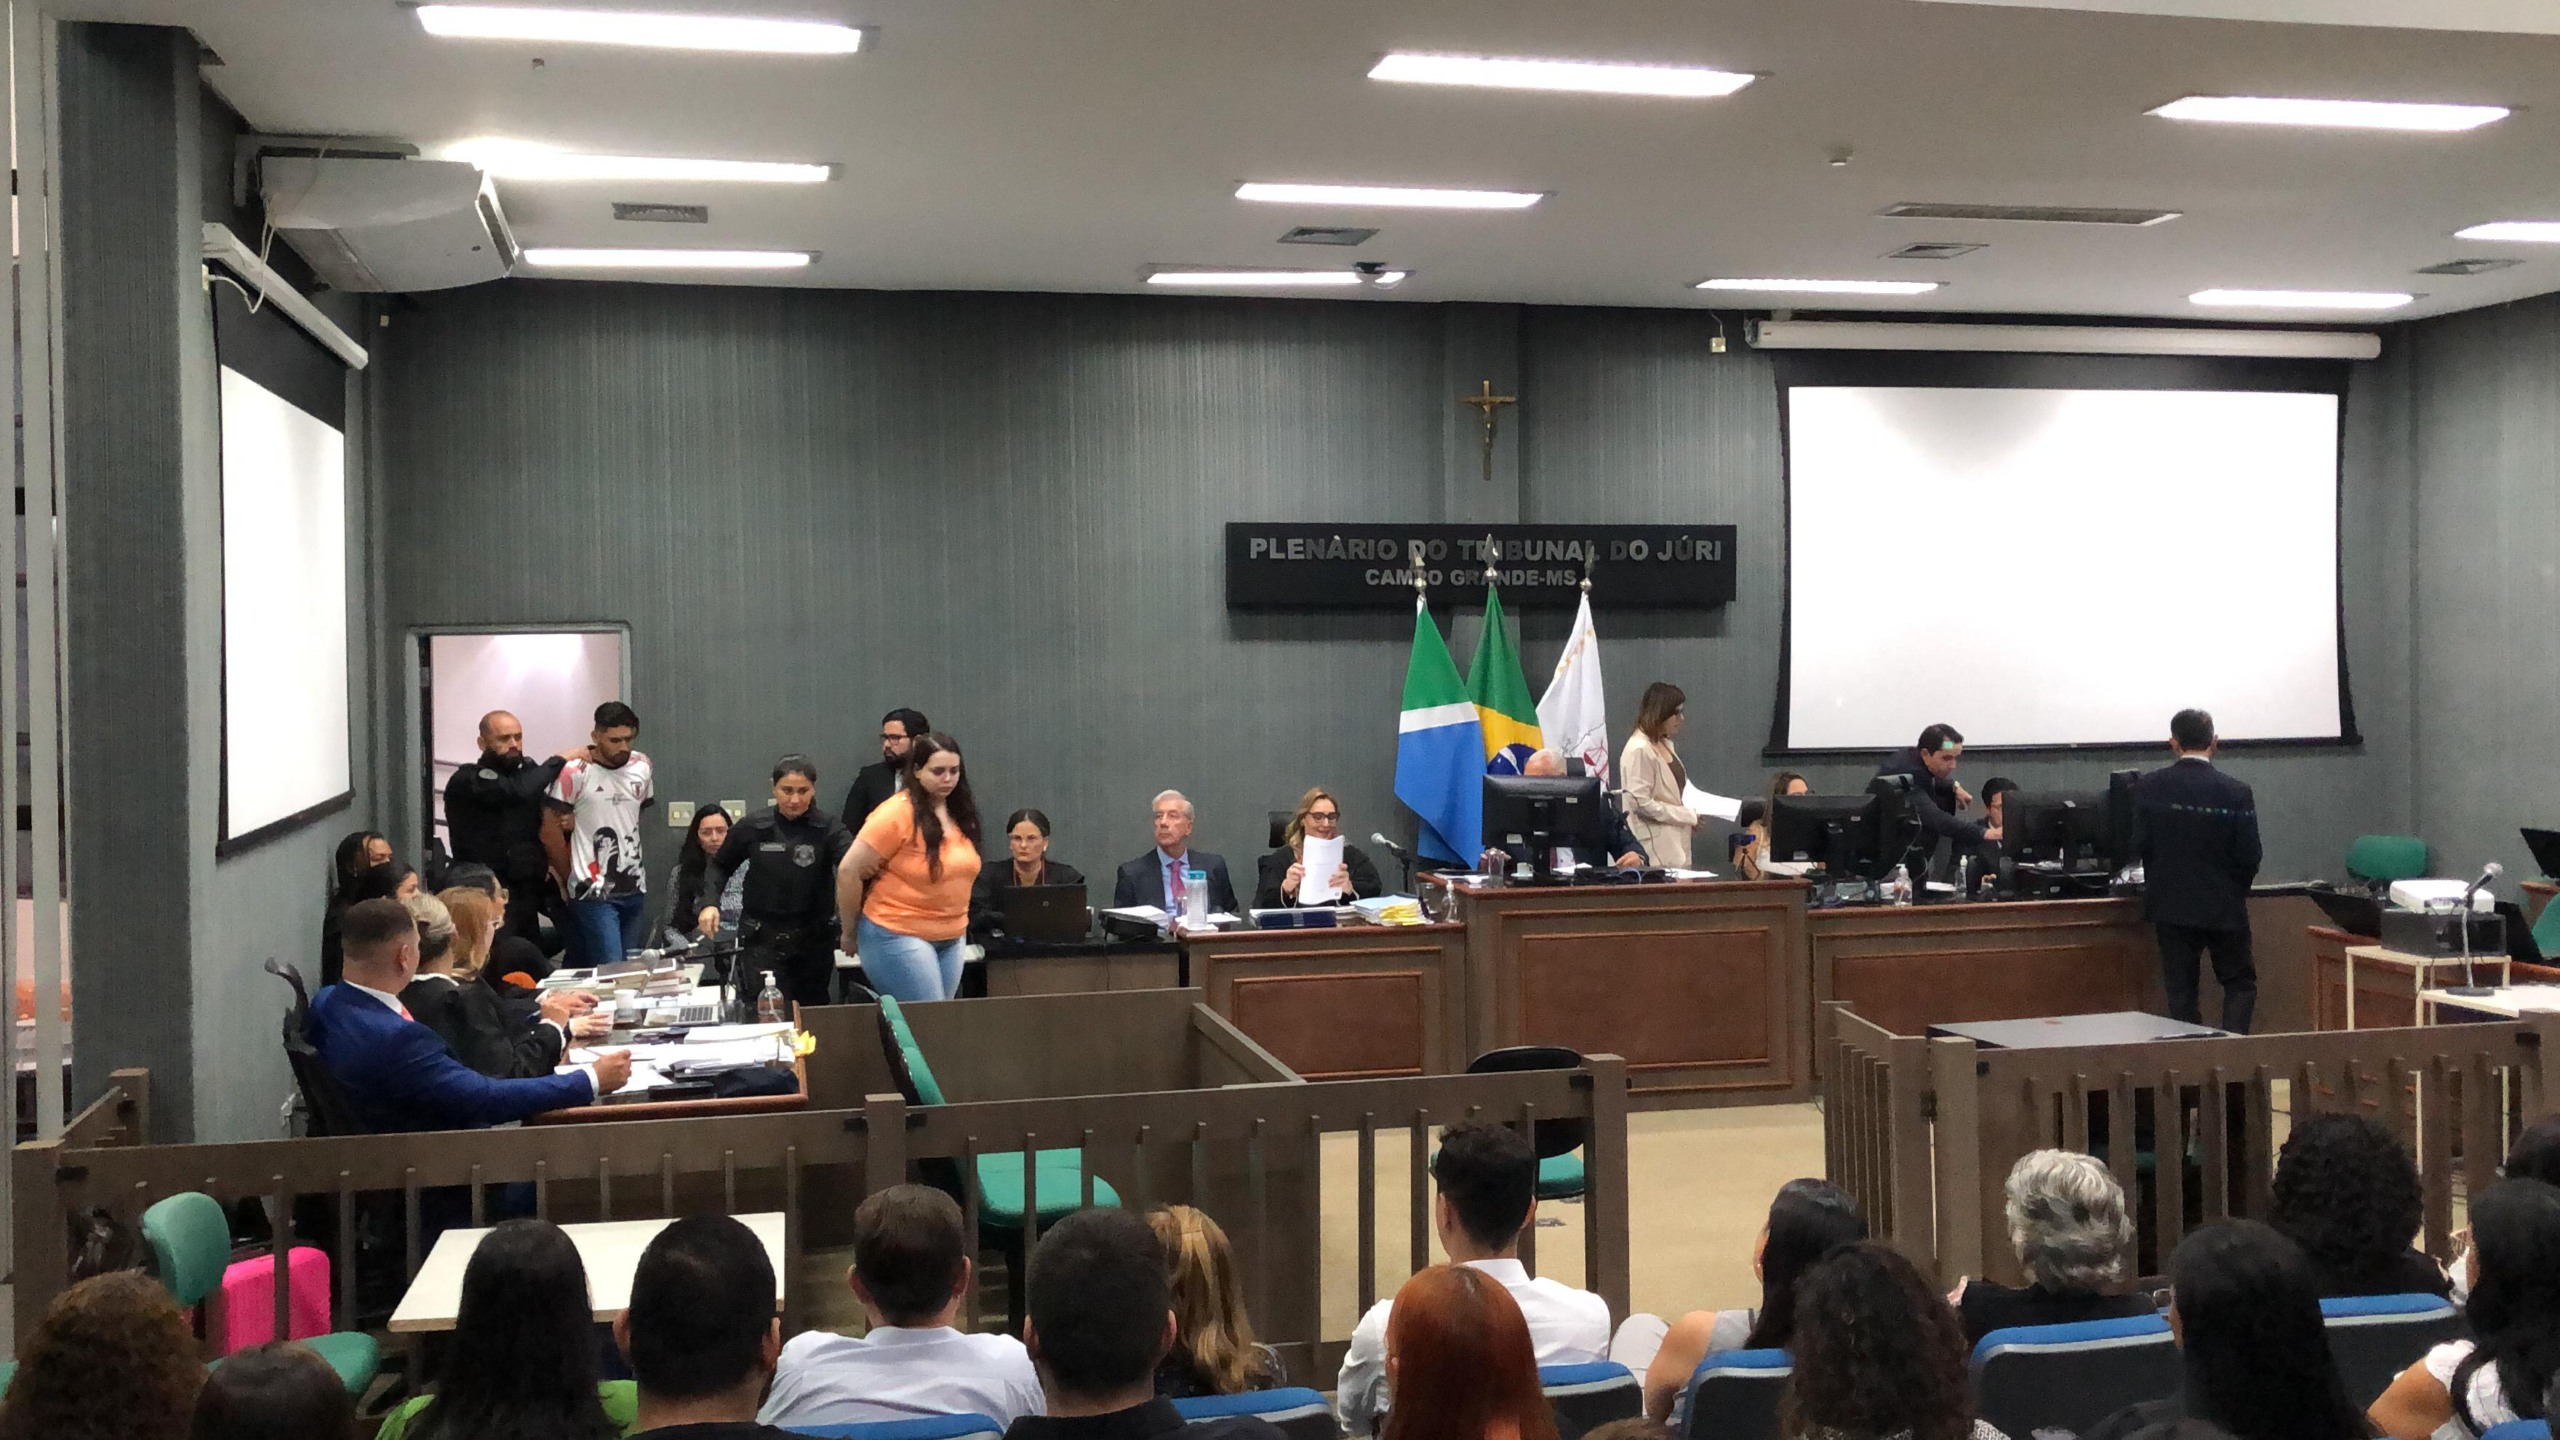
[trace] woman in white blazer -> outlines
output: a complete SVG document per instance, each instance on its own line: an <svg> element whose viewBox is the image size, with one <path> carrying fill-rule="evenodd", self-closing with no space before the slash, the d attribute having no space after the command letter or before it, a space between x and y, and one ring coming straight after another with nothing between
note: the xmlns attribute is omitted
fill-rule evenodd
<svg viewBox="0 0 2560 1440"><path fill-rule="evenodd" d="M1619 774L1630 825L1654 865L1675 868L1690 867L1692 834L1701 818L1683 803L1688 778L1673 741L1684 723L1685 693L1668 682L1653 682L1643 693L1633 731L1621 752Z"/></svg>

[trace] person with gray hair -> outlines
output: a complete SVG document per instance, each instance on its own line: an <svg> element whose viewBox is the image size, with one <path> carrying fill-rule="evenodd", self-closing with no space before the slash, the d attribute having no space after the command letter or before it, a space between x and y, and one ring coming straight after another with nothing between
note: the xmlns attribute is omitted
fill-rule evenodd
<svg viewBox="0 0 2560 1440"><path fill-rule="evenodd" d="M1980 1278L1967 1279L1952 1297L1969 1343L1997 1329L2150 1315L2156 1308L2147 1296L2125 1293L2136 1233L2124 1192L2104 1163L2089 1154L2046 1148L2019 1158L2006 1179L2004 1208L2012 1244L2030 1283L2020 1288Z"/></svg>
<svg viewBox="0 0 2560 1440"><path fill-rule="evenodd" d="M1195 805L1179 790L1167 789L1157 794L1152 802L1153 850L1119 866L1115 886L1114 907L1153 906L1175 919L1183 913L1187 886L1186 871L1204 872L1209 912L1237 913L1239 908L1223 856L1190 848L1189 842L1195 818Z"/></svg>

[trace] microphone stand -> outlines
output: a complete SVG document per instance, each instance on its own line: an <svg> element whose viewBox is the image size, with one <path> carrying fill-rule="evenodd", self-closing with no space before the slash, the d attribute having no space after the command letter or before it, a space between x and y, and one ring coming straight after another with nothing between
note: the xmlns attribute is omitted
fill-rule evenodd
<svg viewBox="0 0 2560 1440"><path fill-rule="evenodd" d="M2472 901L2482 882L2476 881L2464 894L2456 919L2460 930L2464 980L2462 985L2448 988L2449 994L2466 998L2486 998L2492 993L2491 988L2476 985L2471 942L2473 915Z"/></svg>

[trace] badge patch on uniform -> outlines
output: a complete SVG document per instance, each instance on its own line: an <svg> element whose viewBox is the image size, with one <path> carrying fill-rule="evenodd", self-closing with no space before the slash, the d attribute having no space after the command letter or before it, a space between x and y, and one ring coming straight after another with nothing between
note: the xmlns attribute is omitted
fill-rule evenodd
<svg viewBox="0 0 2560 1440"><path fill-rule="evenodd" d="M499 778L497 772L486 766L478 768L478 777L484 780L495 780Z"/></svg>
<svg viewBox="0 0 2560 1440"><path fill-rule="evenodd" d="M792 861L797 866L805 868L815 864L816 852L814 845L804 843L794 846L792 853Z"/></svg>

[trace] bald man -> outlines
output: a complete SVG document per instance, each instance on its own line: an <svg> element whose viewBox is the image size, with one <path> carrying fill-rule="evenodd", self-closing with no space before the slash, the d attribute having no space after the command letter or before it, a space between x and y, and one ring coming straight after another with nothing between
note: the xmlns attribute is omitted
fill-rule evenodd
<svg viewBox="0 0 2560 1440"><path fill-rule="evenodd" d="M558 769L558 761L531 763L524 754L524 729L514 714L498 709L482 717L477 730L481 753L475 762L457 769L446 786L444 809L454 860L487 865L507 888L505 931L538 941L538 917L543 897L556 892L549 880L541 836L545 818L542 796Z"/></svg>

